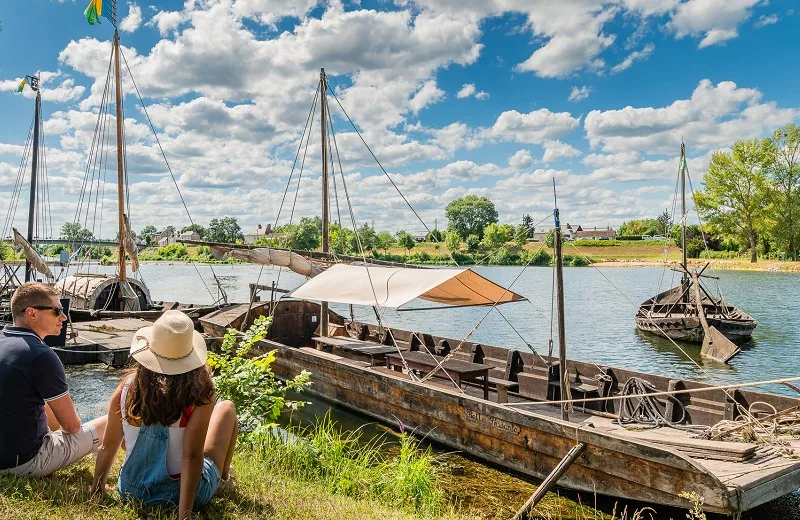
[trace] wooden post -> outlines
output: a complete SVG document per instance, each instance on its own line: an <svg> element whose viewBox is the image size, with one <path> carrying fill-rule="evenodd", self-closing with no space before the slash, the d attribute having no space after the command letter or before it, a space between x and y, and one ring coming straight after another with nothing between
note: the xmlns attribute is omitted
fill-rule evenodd
<svg viewBox="0 0 800 520"><path fill-rule="evenodd" d="M324 68L322 68L320 74L320 101L321 123L322 175L321 181L322 185L322 249L323 253L329 253L329 201L328 186L327 141L327 103L326 99L327 81ZM321 306L320 329L320 336L326 337L328 334L328 302L322 301Z"/></svg>
<svg viewBox="0 0 800 520"><path fill-rule="evenodd" d="M35 108L35 116L33 136L33 145L31 165L31 173L30 194L28 220L27 239L29 244L33 245L33 237L35 225L37 190L38 160L39 151L41 107L41 95L38 86L38 79L31 81L31 87L36 89ZM33 277L33 269L29 259L26 256L25 271L25 282L31 281Z"/></svg>
<svg viewBox="0 0 800 520"><path fill-rule="evenodd" d="M518 512L514 515L513 520L520 520L528 517L529 511L533 509L559 479L569 468L586 447L584 443L579 443L574 446L552 471Z"/></svg>
<svg viewBox="0 0 800 520"><path fill-rule="evenodd" d="M124 185L123 129L122 96L120 74L119 32L115 29L113 44L114 48L115 76L116 108L117 159L118 213L118 227L119 247L118 251L119 259L119 277L120 281L126 281L126 273L125 252L123 244L126 232L124 222L125 207L124 196L125 196ZM124 310L124 298L120 289L120 310Z"/></svg>

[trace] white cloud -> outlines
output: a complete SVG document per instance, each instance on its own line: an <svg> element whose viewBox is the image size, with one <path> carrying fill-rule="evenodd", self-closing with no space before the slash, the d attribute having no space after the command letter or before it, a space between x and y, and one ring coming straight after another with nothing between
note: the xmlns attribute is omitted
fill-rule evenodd
<svg viewBox="0 0 800 520"><path fill-rule="evenodd" d="M430 80L425 82L421 88L414 95L409 102L409 108L415 115L424 108L445 98L445 92L437 87L435 80Z"/></svg>
<svg viewBox="0 0 800 520"><path fill-rule="evenodd" d="M286 17L293 17L302 18L313 8L322 2L318 0L236 0L233 6L233 11L237 16L246 17L256 17L262 24L273 26L278 21Z"/></svg>
<svg viewBox="0 0 800 520"><path fill-rule="evenodd" d="M773 24L777 23L779 21L779 17L777 14L767 15L762 14L754 24L756 28L761 28Z"/></svg>
<svg viewBox="0 0 800 520"><path fill-rule="evenodd" d="M44 71L39 72L40 84L40 89L43 101L52 102L59 102L63 103L79 99L85 93L85 87L80 85L75 85L74 79L59 71L54 72ZM16 92L20 83L22 78L11 80L0 80L0 91L9 91ZM35 92L26 85L21 95L32 100L35 96Z"/></svg>
<svg viewBox="0 0 800 520"><path fill-rule="evenodd" d="M578 127L580 120L567 112L554 113L544 108L525 113L521 113L515 110L505 111L497 119L493 126L480 132L480 136L485 139L535 144L541 144L548 140L568 134Z"/></svg>
<svg viewBox="0 0 800 520"><path fill-rule="evenodd" d="M581 155L580 151L568 144L558 140L546 140L543 144L545 151L542 158L542 162L546 164L564 158L576 157Z"/></svg>
<svg viewBox="0 0 800 520"><path fill-rule="evenodd" d="M132 32L138 29L142 23L142 10L137 4L129 2L129 11L127 16L119 23L119 29L124 32Z"/></svg>
<svg viewBox="0 0 800 520"><path fill-rule="evenodd" d="M729 145L737 139L748 139L792 121L800 115L800 109L782 109L772 102L761 102L762 93L755 89L737 87L735 83L726 80L715 85L705 78L698 85L689 99L677 100L668 106L660 108L647 107L639 108L627 107L617 110L593 110L585 117L584 126L591 146L609 152L640 151L671 154L678 149L683 135L692 149L706 150Z"/></svg>
<svg viewBox="0 0 800 520"><path fill-rule="evenodd" d="M738 37L738 26L752 15L751 8L761 0L690 0L680 3L672 15L668 27L672 29L678 39L688 36L698 37L704 36L697 47L703 48L723 42Z"/></svg>
<svg viewBox="0 0 800 520"><path fill-rule="evenodd" d="M483 91L477 91L475 85L470 83L471 84L464 84L457 94L457 98L460 99L467 98L473 96L477 99L482 100L486 99L490 96L487 92Z"/></svg>
<svg viewBox="0 0 800 520"><path fill-rule="evenodd" d="M630 54L620 63L611 69L611 73L617 73L628 69L636 61L646 59L652 54L655 49L654 43L648 43L641 51L635 51Z"/></svg>
<svg viewBox="0 0 800 520"><path fill-rule="evenodd" d="M576 102L584 100L588 98L591 92L592 87L588 86L576 87L578 86L573 86L570 94L568 100L572 102Z"/></svg>
<svg viewBox="0 0 800 520"><path fill-rule="evenodd" d="M166 36L172 31L176 31L180 25L185 21L185 17L183 13L178 11L160 11L150 19L146 24L148 26L155 27L158 29L160 36Z"/></svg>
<svg viewBox="0 0 800 520"><path fill-rule="evenodd" d="M516 152L512 156L508 158L508 163L510 168L514 170L521 170L529 167L535 162L531 154L528 150L521 149Z"/></svg>

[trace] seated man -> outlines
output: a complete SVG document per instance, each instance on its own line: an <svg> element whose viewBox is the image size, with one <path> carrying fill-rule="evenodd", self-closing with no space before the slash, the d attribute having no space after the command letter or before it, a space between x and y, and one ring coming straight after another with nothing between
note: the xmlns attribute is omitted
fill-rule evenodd
<svg viewBox="0 0 800 520"><path fill-rule="evenodd" d="M105 415L82 426L69 393L63 366L56 354L42 341L46 336L59 334L65 318L57 291L53 287L37 282L29 282L20 286L11 298L11 309L14 325L5 327L0 333L0 436L0 474L11 474L19 476L44 476L75 462L102 444L107 419Z"/></svg>

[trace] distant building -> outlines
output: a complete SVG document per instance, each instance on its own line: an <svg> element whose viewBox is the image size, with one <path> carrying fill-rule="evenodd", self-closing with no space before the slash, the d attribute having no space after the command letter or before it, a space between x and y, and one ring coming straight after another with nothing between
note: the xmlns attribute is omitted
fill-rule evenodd
<svg viewBox="0 0 800 520"><path fill-rule="evenodd" d="M163 247L176 243L176 239L175 239L174 235L170 234L170 235L164 237L158 240L158 247Z"/></svg>
<svg viewBox="0 0 800 520"><path fill-rule="evenodd" d="M427 238L428 232L426 231L418 231L420 232L415 232L411 233L412 239L416 242L420 243L421 242L425 242Z"/></svg>
<svg viewBox="0 0 800 520"><path fill-rule="evenodd" d="M170 228L166 228L153 234L151 238L151 242L159 243L163 238L170 237L174 237L174 231Z"/></svg>
<svg viewBox="0 0 800 520"><path fill-rule="evenodd" d="M257 227L247 233L244 234L244 244L254 244L258 240L260 240L272 235L272 231L271 224L267 224L265 229L260 223Z"/></svg>
<svg viewBox="0 0 800 520"><path fill-rule="evenodd" d="M593 230L583 230L579 225L577 230L574 234L574 240L615 240L616 236L616 231L609 227L603 229L598 229L595 226Z"/></svg>
<svg viewBox="0 0 800 520"><path fill-rule="evenodd" d="M536 227L533 231L530 241L537 242L542 242L546 241L547 235L553 231L553 227Z"/></svg>
<svg viewBox="0 0 800 520"><path fill-rule="evenodd" d="M201 236L195 231L191 230L187 230L179 234L178 237L179 240L190 240L197 241L201 240Z"/></svg>

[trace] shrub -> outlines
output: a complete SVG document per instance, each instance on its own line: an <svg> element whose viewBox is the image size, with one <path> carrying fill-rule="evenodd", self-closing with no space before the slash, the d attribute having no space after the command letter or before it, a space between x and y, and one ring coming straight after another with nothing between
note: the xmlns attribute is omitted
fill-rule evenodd
<svg viewBox="0 0 800 520"><path fill-rule="evenodd" d="M176 243L165 246L159 249L158 252L159 257L166 260L174 260L186 258L190 255L185 245Z"/></svg>
<svg viewBox="0 0 800 520"><path fill-rule="evenodd" d="M466 244L468 251L473 252L477 251L478 247L480 243L480 237L476 234L470 234L466 239Z"/></svg>
<svg viewBox="0 0 800 520"><path fill-rule="evenodd" d="M580 247L580 246L587 247L614 247L619 245L616 241L606 240L587 240L576 240L571 243L574 245Z"/></svg>

